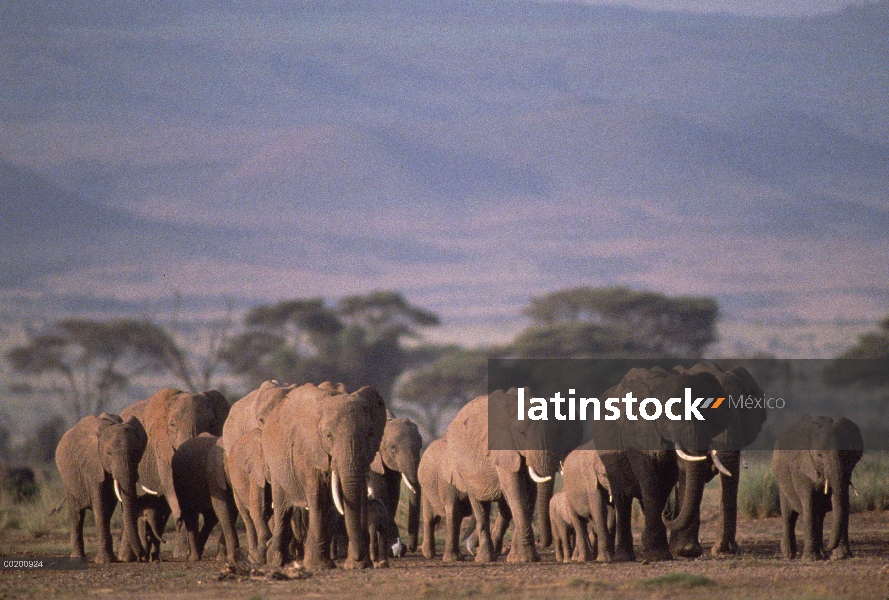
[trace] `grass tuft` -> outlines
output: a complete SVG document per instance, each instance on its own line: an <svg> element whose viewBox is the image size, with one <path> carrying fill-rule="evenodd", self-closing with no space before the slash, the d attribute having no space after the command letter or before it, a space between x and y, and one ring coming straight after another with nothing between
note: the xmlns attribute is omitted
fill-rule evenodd
<svg viewBox="0 0 889 600"><path fill-rule="evenodd" d="M635 582L635 586L648 588L671 587L698 587L715 585L716 581L708 577L685 572L675 572Z"/></svg>

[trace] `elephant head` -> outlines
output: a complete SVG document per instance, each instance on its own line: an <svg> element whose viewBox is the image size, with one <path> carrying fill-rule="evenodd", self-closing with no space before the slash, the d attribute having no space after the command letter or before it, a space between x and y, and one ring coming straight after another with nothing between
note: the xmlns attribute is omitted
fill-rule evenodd
<svg viewBox="0 0 889 600"><path fill-rule="evenodd" d="M487 432L468 430L475 439L472 443L476 444L480 441L488 440L490 448L489 452L494 465L514 473L525 467L530 478L535 484L548 483L560 468L559 461L565 457L559 455L556 428L546 422L527 419L516 420L516 407L518 403L518 392L515 387L507 391L498 390L490 393L481 409L487 411L486 418L478 420L477 427L482 428L487 427Z"/></svg>
<svg viewBox="0 0 889 600"><path fill-rule="evenodd" d="M704 420L692 419L671 419L665 414L654 420L620 420L616 428L600 422L590 422L594 429L593 437L599 449L634 449L647 451L658 450L675 451L680 460L693 462L706 461L714 438L727 428L727 410L710 410L705 413ZM659 367L650 369L634 368L629 371L618 385L603 393L602 398L622 398L629 392L640 401L647 398L657 398L664 407L671 398L685 398L687 388L691 390L692 398L717 398L725 396L725 391L714 376L707 372L694 373L669 371ZM700 469L692 469L691 475L687 478L683 497L680 501L680 513L674 521L664 520L670 529L683 529L689 526L694 517L694 507L699 506L707 479Z"/></svg>
<svg viewBox="0 0 889 600"><path fill-rule="evenodd" d="M148 447L140 465L141 484L145 491L166 496L171 508L174 519L179 521L180 511L173 484L171 463L174 452L184 442L206 432L219 436L229 412L229 404L222 394L214 390L196 394L170 388L163 388L150 398L136 404L124 411L126 417L130 411L142 421L148 436Z"/></svg>
<svg viewBox="0 0 889 600"><path fill-rule="evenodd" d="M381 444L377 453L371 465L371 469L382 476L387 470L401 473L403 482L412 493L416 494L419 489L419 485L417 473L422 447L422 438L416 425L407 418L389 418L386 423Z"/></svg>

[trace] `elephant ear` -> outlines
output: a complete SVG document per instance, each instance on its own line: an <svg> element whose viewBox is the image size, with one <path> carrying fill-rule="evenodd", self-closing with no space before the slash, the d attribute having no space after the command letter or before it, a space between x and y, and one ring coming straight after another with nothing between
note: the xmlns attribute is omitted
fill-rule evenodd
<svg viewBox="0 0 889 600"><path fill-rule="evenodd" d="M494 465L510 472L517 472L521 466L521 456L518 451L512 450L490 450L489 454Z"/></svg>
<svg viewBox="0 0 889 600"><path fill-rule="evenodd" d="M292 406L294 413L287 436L292 446L291 450L295 459L306 463L314 469L324 472L330 471L330 462L329 457L324 448L321 429L321 406L332 393L311 384L305 384L287 396L287 405L279 405L278 410L286 410Z"/></svg>
<svg viewBox="0 0 889 600"><path fill-rule="evenodd" d="M385 475L385 469L382 457L382 453L379 451L377 451L372 462L371 463L370 468L373 472L381 475Z"/></svg>
<svg viewBox="0 0 889 600"><path fill-rule="evenodd" d="M223 394L215 390L209 390L202 393L209 402L210 407L214 415L215 425L209 432L216 436L221 436L223 432L223 426L229 414L231 406Z"/></svg>
<svg viewBox="0 0 889 600"><path fill-rule="evenodd" d="M808 450L799 450L799 471L809 480L818 486L824 479L824 475L818 468L815 461L814 451Z"/></svg>
<svg viewBox="0 0 889 600"><path fill-rule="evenodd" d="M167 419L176 397L184 392L173 388L163 388L148 400L145 408L143 425L147 434L151 449L154 453L158 474L164 471L163 465L171 465L174 449L168 435ZM170 494L174 491L164 489L163 492Z"/></svg>
<svg viewBox="0 0 889 600"><path fill-rule="evenodd" d="M147 433L141 422L134 416L128 419L123 425L126 427L130 434L134 439L134 448L141 456L146 448L148 440Z"/></svg>
<svg viewBox="0 0 889 600"><path fill-rule="evenodd" d="M81 466L82 471L87 478L91 481L101 482L105 479L106 473L100 459L102 450L101 445L101 432L107 427L113 425L113 423L94 416L90 416L83 419L76 427L83 427L86 431L88 436L89 442L93 447L92 451L81 452L79 457L74 457Z"/></svg>

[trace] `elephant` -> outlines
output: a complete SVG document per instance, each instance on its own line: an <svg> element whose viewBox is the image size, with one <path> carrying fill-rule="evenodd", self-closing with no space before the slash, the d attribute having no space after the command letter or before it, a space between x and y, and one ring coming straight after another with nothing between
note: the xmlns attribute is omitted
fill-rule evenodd
<svg viewBox="0 0 889 600"><path fill-rule="evenodd" d="M161 497L150 494L143 494L137 498L136 504L138 531L139 538L146 551L149 562L160 562L160 547L162 543L166 543L163 533L170 514L169 504Z"/></svg>
<svg viewBox="0 0 889 600"><path fill-rule="evenodd" d="M435 526L443 517L447 523L460 523L463 518L471 516L472 512L467 493L459 491L452 482L454 477L453 460L447 450L447 434L433 441L426 449L421 458L417 472L419 484L423 490L421 505L423 532L423 541L421 549L423 556L429 560L435 557ZM445 546L443 560L448 561L458 561L463 559L459 546L459 529L446 529Z"/></svg>
<svg viewBox="0 0 889 600"><path fill-rule="evenodd" d="M475 558L476 562L492 562L497 558L490 530L490 508L493 501L504 500L515 523L515 529L507 558L507 562L535 562L540 560L535 544L531 523L536 495L536 483L547 482L559 469L559 456L548 448L556 447L556 441L550 437L556 432L540 421L514 419L518 390L512 389L507 392L500 390L475 398L460 410L448 427L446 449L454 471L453 484L468 496L476 522L479 544ZM496 420L490 423L490 428L504 445L501 449L489 450L489 415ZM446 523L447 535L452 541L458 534L460 522L451 517Z"/></svg>
<svg viewBox="0 0 889 600"><path fill-rule="evenodd" d="M794 559L797 549L795 529L797 519L801 514L803 522L803 544L802 561L812 561L827 557L825 552L830 552L830 559L844 559L852 556L849 544L848 529L850 507L849 494L852 472L863 454L863 439L859 427L849 419L806 416L784 429L777 437L772 459L772 467L778 483L783 530L781 550L785 558ZM823 523L826 512L834 510L832 533L827 548L823 549Z"/></svg>
<svg viewBox="0 0 889 600"><path fill-rule="evenodd" d="M633 497L640 499L644 516L642 539L643 558L647 560L671 560L666 528L676 529L672 521L662 520L662 514L670 493L679 478L677 460L701 461L706 459L713 438L726 429L725 410L707 412L707 419L673 420L662 415L655 420L643 420L589 421L593 444L605 468L611 487L615 510L615 561L635 561L632 541L631 518ZM601 398L621 398L630 393L638 399L657 398L664 404L671 398L683 398L688 387L693 397L724 397L724 389L711 373L679 373L655 367L651 369L632 368L618 384L603 393ZM679 524L691 522L692 507L699 505L703 492L704 480L686 482L680 513L674 521Z"/></svg>
<svg viewBox="0 0 889 600"><path fill-rule="evenodd" d="M385 502L378 498L369 499L367 525L369 542L369 557L374 566L378 568L388 567L388 557L390 552L396 557L403 555L404 547L401 543L397 525Z"/></svg>
<svg viewBox="0 0 889 600"><path fill-rule="evenodd" d="M684 497L685 482L702 479L705 483L720 474L720 521L719 538L712 547L712 554L740 554L740 548L736 540L738 487L741 471L741 449L753 443L761 431L766 418L765 406L727 411L729 419L727 429L713 438L708 461L679 461L678 497ZM703 372L711 373L719 381L728 397L763 397L763 392L750 373L742 367L736 367L726 371L713 363L699 363L687 370L677 366L674 370L691 374ZM691 558L699 556L702 552L699 540L700 516L700 504L691 506L691 523L675 522L670 532L670 548L675 555Z"/></svg>
<svg viewBox="0 0 889 600"><path fill-rule="evenodd" d="M223 534L220 538L218 556L225 554L230 564L235 561L239 543L235 525L237 511L226 473L224 451L220 437L205 432L182 443L173 455L172 462L174 488L179 499L183 521L188 538L189 548L189 561L200 561L208 536L217 522L221 525ZM198 529L198 516L203 516L203 525Z"/></svg>
<svg viewBox="0 0 889 600"><path fill-rule="evenodd" d="M171 388L163 388L149 398L132 404L121 413L122 418L136 417L144 427L148 437L148 443L139 465L139 483L143 492L164 497L170 507L171 514L181 533L180 545L184 539L184 532L181 528L181 512L173 484L172 459L174 451L185 441L205 432L220 436L229 410L229 403L220 392L213 390L195 394ZM126 540L129 535L125 529L118 558L122 561L131 561L134 557ZM174 557L184 549L182 545L174 551Z"/></svg>
<svg viewBox="0 0 889 600"><path fill-rule="evenodd" d="M573 560L577 562L584 562L586 553L580 553L579 549L586 546L586 526L581 521L579 515L573 511L564 490L554 494L550 500L548 509L550 520L556 561L566 563Z"/></svg>
<svg viewBox="0 0 889 600"><path fill-rule="evenodd" d="M86 508L94 512L98 541L97 563L115 563L110 530L110 520L118 499L122 505L124 530L132 553L141 561L147 556L137 534L136 486L139 478L138 466L146 449L147 439L146 431L138 420L132 417L124 421L120 416L104 413L98 416L89 416L82 419L62 436L56 450L55 458L65 492L65 497L72 523L71 544L71 557L85 557L83 527Z"/></svg>
<svg viewBox="0 0 889 600"><path fill-rule="evenodd" d="M287 394L296 389L296 385L285 385L271 379L262 383L258 389L254 390L233 404L223 427L222 442L226 457L226 468L231 482L236 504L245 523L248 551L251 561L261 565L265 562L266 547L272 534L267 523L271 516L271 491L261 450L261 430L270 411L286 398Z"/></svg>
<svg viewBox="0 0 889 600"><path fill-rule="evenodd" d="M286 556L284 545L294 508L308 507L309 519L305 548L304 566L311 570L335 567L330 555L330 528L325 515L332 501L345 518L348 537L348 557L343 565L347 568L362 568L370 566L367 550L367 474L381 443L386 423L386 406L377 390L366 386L353 393L346 393L331 386L305 384L293 390L269 412L261 433L261 450L271 486L274 509L272 535L267 552L267 563L281 567Z"/></svg>
<svg viewBox="0 0 889 600"><path fill-rule="evenodd" d="M248 553L251 561L257 564L264 564L266 559L266 546L271 536L268 522L271 517L271 509L270 488L267 484L266 468L262 457L261 438L262 430L257 427L247 432L226 452L225 461L236 507L245 524Z"/></svg>
<svg viewBox="0 0 889 600"><path fill-rule="evenodd" d="M562 493L566 507L557 506L562 516L572 516L571 524L577 532L577 539L585 539L587 535L587 523L592 523L593 528L588 537L596 542L593 548L597 562L611 562L614 554L614 509L613 494L606 469L592 441L570 452L564 462L562 471L563 483ZM586 562L588 558L586 543L578 542L573 557L565 554L564 563L571 558L577 562ZM553 512L553 505L551 501L550 508L551 519ZM554 537L556 533L555 523L553 527Z"/></svg>
<svg viewBox="0 0 889 600"><path fill-rule="evenodd" d="M417 474L422 450L422 438L416 425L408 419L388 415L382 441L379 450L370 466L369 486L376 491L376 498L380 499L387 508L390 519L394 522L400 499L401 485L403 482L408 492L408 550L414 552L417 548L420 517L421 489Z"/></svg>

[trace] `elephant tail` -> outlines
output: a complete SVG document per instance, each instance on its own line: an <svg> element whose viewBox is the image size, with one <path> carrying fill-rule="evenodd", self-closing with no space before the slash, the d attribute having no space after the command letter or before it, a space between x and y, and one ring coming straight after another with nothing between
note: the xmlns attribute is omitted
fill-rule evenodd
<svg viewBox="0 0 889 600"><path fill-rule="evenodd" d="M63 497L59 504L55 507L49 512L49 516L52 516L61 511L61 510L67 499L67 495L66 497Z"/></svg>

